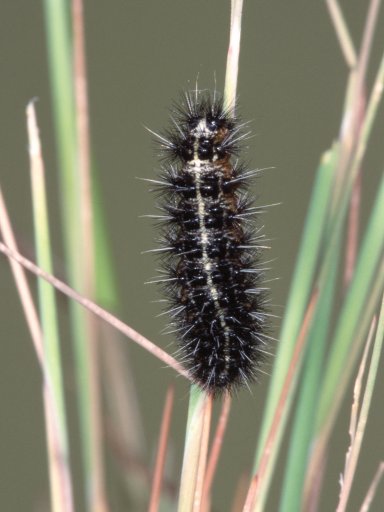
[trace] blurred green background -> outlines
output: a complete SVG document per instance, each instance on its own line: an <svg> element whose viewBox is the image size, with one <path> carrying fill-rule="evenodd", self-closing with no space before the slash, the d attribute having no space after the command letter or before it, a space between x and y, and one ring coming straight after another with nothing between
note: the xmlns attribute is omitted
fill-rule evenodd
<svg viewBox="0 0 384 512"><path fill-rule="evenodd" d="M153 286L143 284L156 274L156 258L141 252L154 247L155 229L141 214L154 213L154 198L136 177L154 177L159 164L146 125L157 132L167 125L168 108L184 89L194 88L197 75L200 88L223 88L229 25L229 0L112 1L85 2L87 50L93 156L101 184L121 302L116 314L144 335L171 352L175 346L170 336L161 336L165 318L156 318L161 306L152 302L159 297ZM249 1L245 1L238 90L239 112L245 120L251 120L254 137L248 141L247 159L257 168L274 167L262 174L254 190L260 204L282 203L268 209L261 219L271 246L264 259L274 261L269 276L274 313L282 316L315 170L321 153L329 147L339 130L347 72L324 2ZM65 279L65 263L62 251L57 170L42 5L41 1L3 0L0 5L0 52L1 74L0 101L0 173L1 183L22 252L34 259L25 113L26 102L38 96L37 107L48 182L51 225L55 251L55 274ZM0 509L14 512L47 510L48 492L40 373L7 261L0 256ZM235 396L224 451L216 480L214 510L227 510L240 472L251 467L268 378L263 375L258 383ZM136 380L146 440L148 463L153 460L166 387L175 380L175 373L141 349L126 341ZM384 416L380 389L375 398L349 510L357 509L383 453ZM382 138L384 123L381 109L363 171L362 226L366 217L364 211L371 204L384 161ZM333 442L332 458L326 473L328 491L323 510L334 510L338 493L338 481L349 440L347 430L350 407L347 403ZM180 468L188 397L188 385L178 377L173 427L173 469L176 476ZM75 384L70 341L67 335L67 300L60 296L63 330L66 388L71 414L71 431L76 439ZM366 3L356 0L342 3L357 48L366 15ZM384 16L381 12L374 46L370 79L374 74L383 48ZM384 509L383 486L372 510ZM79 474L77 453L73 457ZM278 336L279 321L273 329Z"/></svg>

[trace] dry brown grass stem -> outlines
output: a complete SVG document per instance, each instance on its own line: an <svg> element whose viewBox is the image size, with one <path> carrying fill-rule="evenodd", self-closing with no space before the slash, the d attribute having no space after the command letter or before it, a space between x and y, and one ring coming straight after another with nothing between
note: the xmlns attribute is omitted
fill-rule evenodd
<svg viewBox="0 0 384 512"><path fill-rule="evenodd" d="M80 194L79 208L80 216L79 260L81 291L85 296L93 298L95 290L94 231L94 223L90 161L90 142L88 96L87 83L83 0L72 0L73 51L74 59L74 93L77 140L76 147L77 151L76 160ZM85 333L84 340L89 370L89 404L90 424L89 441L91 464L90 505L92 510L99 512L107 512L109 508L105 488L105 472L103 454L103 441L101 386L100 382L99 339L100 328L98 329L96 317L86 312L84 319Z"/></svg>
<svg viewBox="0 0 384 512"><path fill-rule="evenodd" d="M231 406L231 396L226 392L223 398L221 411L216 430L213 440L206 471L203 493L203 498L202 500L203 506L208 499L218 462L229 417Z"/></svg>
<svg viewBox="0 0 384 512"><path fill-rule="evenodd" d="M351 443L348 449L346 456L344 471L342 478L341 487L337 512L344 512L346 508L352 485L353 479L356 469L361 445L362 437L358 435L357 428L359 417L359 411L361 406L360 402L364 375L366 369L369 350L371 346L376 325L376 318L374 318L371 324L361 361L354 386L353 399L349 429Z"/></svg>
<svg viewBox="0 0 384 512"><path fill-rule="evenodd" d="M150 512L157 512L160 504L160 499L161 487L165 465L166 454L168 442L172 411L174 402L174 387L172 384L167 391L162 420L159 438L159 442L152 483L151 495L148 510Z"/></svg>
<svg viewBox="0 0 384 512"><path fill-rule="evenodd" d="M360 512L367 512L370 510L370 506L372 502L381 479L382 479L384 472L384 462L381 462L378 467L371 484L369 488L366 496L360 509Z"/></svg>
<svg viewBox="0 0 384 512"><path fill-rule="evenodd" d="M355 49L339 5L337 0L326 0L327 6L328 7L331 19L334 25L335 31L339 41L342 52L344 56L346 62L350 69L354 68L356 66L357 58Z"/></svg>
<svg viewBox="0 0 384 512"><path fill-rule="evenodd" d="M46 366L43 338L40 322L24 270L16 261L10 259L10 264L31 337L42 372L43 378L43 390L44 412L47 437L47 451L48 455L52 502L53 512L73 512L73 498L69 462L66 456L60 424L58 408L54 398L53 384ZM10 221L1 188L0 189L0 231L4 240L17 252L17 246L16 241ZM43 165L36 162L42 157L35 138L31 138L33 142L31 150L32 165Z"/></svg>
<svg viewBox="0 0 384 512"><path fill-rule="evenodd" d="M0 251L12 260L25 268L32 273L48 282L58 290L91 312L96 315L156 357L167 365L175 370L181 375L190 380L189 374L173 357L109 312L91 300L81 295L63 282L45 271L16 251L11 249L4 243L0 241Z"/></svg>

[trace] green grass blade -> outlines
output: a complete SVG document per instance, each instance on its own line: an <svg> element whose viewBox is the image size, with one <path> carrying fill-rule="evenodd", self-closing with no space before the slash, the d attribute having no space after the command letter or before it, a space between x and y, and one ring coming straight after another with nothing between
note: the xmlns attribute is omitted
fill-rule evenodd
<svg viewBox="0 0 384 512"><path fill-rule="evenodd" d="M294 348L304 316L305 310L313 284L315 270L322 239L324 235L332 191L333 175L338 156L338 147L336 144L332 149L324 153L317 171L314 185L299 252L280 338L278 351L271 382L255 459L253 474L257 472L258 464L263 451L267 436L271 426L275 410L280 397L282 388L288 369ZM279 446L283 429L291 403L291 398L289 398L280 423L279 429L262 486L259 491L258 506L265 501Z"/></svg>
<svg viewBox="0 0 384 512"><path fill-rule="evenodd" d="M338 259L340 255L340 242L336 248L332 268L319 301L314 323L309 336L308 349L304 363L303 374L298 401L293 424L287 464L284 472L285 476L280 504L280 511L293 510L300 510L302 494L311 440L314 427L323 369L323 364L330 321L337 278Z"/></svg>
<svg viewBox="0 0 384 512"><path fill-rule="evenodd" d="M270 427L276 405L279 398L282 386L293 350L294 344L297 338L304 313L312 286L318 251L323 233L327 214L327 209L331 194L332 172L336 158L337 148L325 153L318 169L303 235L300 251L292 284L287 308L279 342L279 347L271 382L270 389L255 461L255 470L264 446L266 437Z"/></svg>
<svg viewBox="0 0 384 512"><path fill-rule="evenodd" d="M61 428L65 436L65 445L68 450L68 442L66 432L66 420L62 368L60 352L60 345L57 309L54 288L39 278L38 283L39 302L41 323L44 335L44 347L46 360L52 380L55 397L61 422ZM46 195L44 172L42 168L31 168L32 201L34 229L37 264L46 271L52 274L53 270L52 266L51 243L50 239ZM34 110L29 110L29 116L34 115ZM29 105L28 109L33 109L33 105Z"/></svg>
<svg viewBox="0 0 384 512"><path fill-rule="evenodd" d="M44 7L50 75L59 166L61 205L62 209L63 227L68 276L71 286L77 290L82 290L82 275L79 263L79 247L81 247L80 226L80 200L79 179L77 174L76 145L76 124L74 102L71 35L70 31L68 2L61 0L44 0ZM92 438L90 434L92 427L90 404L90 372L86 338L87 332L84 312L71 300L70 307L72 335L74 344L74 356L76 369L81 438L87 499L92 495Z"/></svg>
<svg viewBox="0 0 384 512"><path fill-rule="evenodd" d="M325 373L317 420L318 429L333 416L338 403L338 398L342 395L355 363L356 357L351 357L353 354L357 356L356 350L351 354L351 344L360 322L370 292L370 288L376 275L376 270L380 260L383 256L384 244L384 177L383 175L358 259L355 273L348 290L343 308L336 327L328 364Z"/></svg>
<svg viewBox="0 0 384 512"><path fill-rule="evenodd" d="M206 403L209 399L206 394L199 389L197 385L192 385L190 389L190 395L184 452L180 486L178 512L191 511L194 509L194 502L196 495L197 478L202 446L202 440L204 436L204 428L206 428L204 419L205 415Z"/></svg>
<svg viewBox="0 0 384 512"><path fill-rule="evenodd" d="M78 188L75 161L76 150L75 143L76 137L75 124L71 51L69 23L68 3L62 0L44 0L45 17L51 86L57 147L59 158L59 162L61 193L63 195L62 210L64 221L64 234L66 241L67 256L69 260L69 271L71 275L76 267L73 261L74 256L69 248L75 244L78 237L76 231L79 223L77 218L78 206L77 192Z"/></svg>
<svg viewBox="0 0 384 512"><path fill-rule="evenodd" d="M111 253L110 248L106 218L103 208L102 191L100 190L98 176L96 175L93 180L94 227L95 249L95 260L96 288L95 292L98 302L108 307L116 307L119 302L117 280L114 271L114 265Z"/></svg>
<svg viewBox="0 0 384 512"><path fill-rule="evenodd" d="M38 294L42 336L44 347L44 362L51 386L44 386L43 391L45 410L48 464L50 477L51 495L51 504L53 512L61 512L73 510L72 485L71 481L69 445L63 382L62 367L57 309L55 291L48 283L39 278L38 283ZM27 120L29 140L32 198L34 229L37 264L47 272L52 273L52 262L44 170L41 148L34 106L32 101L27 108ZM53 408L56 412L52 418Z"/></svg>

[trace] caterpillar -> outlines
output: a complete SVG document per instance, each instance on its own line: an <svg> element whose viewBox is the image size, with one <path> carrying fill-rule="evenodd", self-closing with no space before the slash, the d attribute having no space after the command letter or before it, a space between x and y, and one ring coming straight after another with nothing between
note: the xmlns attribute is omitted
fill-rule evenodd
<svg viewBox="0 0 384 512"><path fill-rule="evenodd" d="M202 91L187 92L179 105L175 104L171 117L173 126L162 134L154 133L161 148L162 166L159 180L153 180L161 211L158 221L160 248L156 249L162 256L161 276L155 281L163 285L170 307L167 312L171 318L171 331L176 333L183 363L187 367L194 382L209 394L217 395L224 391L231 391L253 380L265 357L267 315L265 290L261 285L264 270L259 268L261 229L256 229L253 219L260 209L254 207L247 190L258 170L248 170L238 158L243 140L249 136L233 109L226 108L222 97Z"/></svg>

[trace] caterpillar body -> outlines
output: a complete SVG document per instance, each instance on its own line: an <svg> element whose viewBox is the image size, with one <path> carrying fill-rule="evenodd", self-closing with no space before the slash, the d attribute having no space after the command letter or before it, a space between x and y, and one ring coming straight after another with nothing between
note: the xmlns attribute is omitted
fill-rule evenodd
<svg viewBox="0 0 384 512"><path fill-rule="evenodd" d="M266 299L264 289L260 286L264 270L258 268L260 260L260 230L255 229L253 218L258 211L252 204L247 191L250 182L258 171L249 171L238 159L241 142L248 134L243 132L243 125L231 110L225 108L223 98L197 91L185 95L181 105L175 106L172 118L174 127L158 137L164 157L160 181L154 180L159 198L159 206L162 211L159 228L161 233L162 277L157 280L163 284L171 306L169 310L172 329L177 335L182 361L197 384L210 394L217 395L224 391L231 391L253 379L264 358L266 341Z"/></svg>

